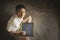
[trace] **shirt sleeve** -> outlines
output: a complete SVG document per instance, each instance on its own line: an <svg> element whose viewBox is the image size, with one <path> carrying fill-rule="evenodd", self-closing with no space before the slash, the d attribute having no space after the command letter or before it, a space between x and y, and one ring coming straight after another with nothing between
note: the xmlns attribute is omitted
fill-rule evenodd
<svg viewBox="0 0 60 40"><path fill-rule="evenodd" d="M17 18L13 18L15 19L10 20L8 24L7 29L8 31L12 31L16 32L20 27L19 28L21 21L22 23L22 19Z"/></svg>
<svg viewBox="0 0 60 40"><path fill-rule="evenodd" d="M12 31L16 31L17 29L15 26L13 20L14 22L14 18L12 17L11 17L8 22L7 25L7 30L8 32Z"/></svg>
<svg viewBox="0 0 60 40"><path fill-rule="evenodd" d="M9 31L7 32L13 31L14 31L14 32L18 29L10 25L7 29Z"/></svg>

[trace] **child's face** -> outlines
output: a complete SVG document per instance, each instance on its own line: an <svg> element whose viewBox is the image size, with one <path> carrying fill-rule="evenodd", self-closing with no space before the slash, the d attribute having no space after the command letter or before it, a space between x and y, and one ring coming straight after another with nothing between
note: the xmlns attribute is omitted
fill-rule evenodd
<svg viewBox="0 0 60 40"><path fill-rule="evenodd" d="M22 8L18 11L18 15L21 17L24 17L26 13L26 9Z"/></svg>

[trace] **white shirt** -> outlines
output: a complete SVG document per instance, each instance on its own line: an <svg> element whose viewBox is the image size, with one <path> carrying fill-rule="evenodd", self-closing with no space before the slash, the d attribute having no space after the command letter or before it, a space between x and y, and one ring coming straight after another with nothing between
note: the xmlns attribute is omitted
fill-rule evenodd
<svg viewBox="0 0 60 40"><path fill-rule="evenodd" d="M20 30L20 26L19 26L21 23L23 19L24 18L18 18L17 15L15 15L11 17L7 24L7 31L13 31L16 32L19 28Z"/></svg>

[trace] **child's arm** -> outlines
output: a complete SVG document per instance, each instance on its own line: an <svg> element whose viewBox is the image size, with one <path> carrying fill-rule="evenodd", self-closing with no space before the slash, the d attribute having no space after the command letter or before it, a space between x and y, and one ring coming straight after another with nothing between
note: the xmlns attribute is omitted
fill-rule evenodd
<svg viewBox="0 0 60 40"><path fill-rule="evenodd" d="M32 17L30 16L26 16L25 18L24 16L22 23L26 23L26 22L30 23L32 19Z"/></svg>
<svg viewBox="0 0 60 40"><path fill-rule="evenodd" d="M17 34L22 35L26 35L26 32L25 31L17 32L12 31L8 33L13 34Z"/></svg>

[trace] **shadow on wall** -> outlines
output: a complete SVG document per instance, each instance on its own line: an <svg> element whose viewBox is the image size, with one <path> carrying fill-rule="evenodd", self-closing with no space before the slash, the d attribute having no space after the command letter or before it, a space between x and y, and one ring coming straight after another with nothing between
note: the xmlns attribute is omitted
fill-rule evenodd
<svg viewBox="0 0 60 40"><path fill-rule="evenodd" d="M9 37L11 40L11 38L7 31L6 30L7 21L8 21L11 16L12 15L1 15L0 18L0 40L9 40Z"/></svg>

